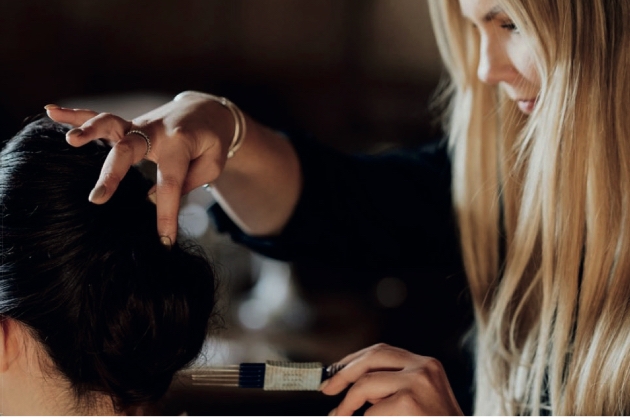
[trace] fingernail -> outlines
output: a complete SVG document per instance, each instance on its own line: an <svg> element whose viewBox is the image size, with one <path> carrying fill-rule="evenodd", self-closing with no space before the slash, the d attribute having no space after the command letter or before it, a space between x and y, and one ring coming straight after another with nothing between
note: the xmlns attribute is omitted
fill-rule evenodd
<svg viewBox="0 0 630 418"><path fill-rule="evenodd" d="M167 236L161 236L160 238L160 242L168 249L170 249L172 247L172 243L171 239Z"/></svg>
<svg viewBox="0 0 630 418"><path fill-rule="evenodd" d="M337 414L337 408L335 408L329 412L328 416L336 416Z"/></svg>
<svg viewBox="0 0 630 418"><path fill-rule="evenodd" d="M156 192L155 192L148 194L147 199L153 203L153 204L157 204L157 196Z"/></svg>
<svg viewBox="0 0 630 418"><path fill-rule="evenodd" d="M318 389L320 391L321 391L330 383L330 379L329 381L328 379L321 383L321 384Z"/></svg>
<svg viewBox="0 0 630 418"><path fill-rule="evenodd" d="M47 110L57 109L61 108L61 107L55 104L48 104L44 106L44 109Z"/></svg>
<svg viewBox="0 0 630 418"><path fill-rule="evenodd" d="M70 130L69 130L66 135L72 135L79 136L83 134L83 130L80 128L74 128Z"/></svg>
<svg viewBox="0 0 630 418"><path fill-rule="evenodd" d="M106 187L104 185L100 185L92 190L88 198L89 201L94 202L95 200L100 198L104 196L106 191Z"/></svg>

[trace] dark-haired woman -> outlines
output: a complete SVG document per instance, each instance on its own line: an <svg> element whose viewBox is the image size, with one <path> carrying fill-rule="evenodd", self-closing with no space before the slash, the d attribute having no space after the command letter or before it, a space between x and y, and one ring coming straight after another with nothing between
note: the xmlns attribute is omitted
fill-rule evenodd
<svg viewBox="0 0 630 418"><path fill-rule="evenodd" d="M70 147L65 140L67 128L48 119L41 119L31 123L6 143L0 154L0 379L0 413L6 415L50 415L89 414L110 415L126 412L162 397L176 372L190 362L199 354L210 324L215 323L215 283L213 269L199 249L180 240L169 250L162 245L155 229L156 207L146 198L150 185L136 169L130 171L111 200L102 206L91 203L85 197L98 177L109 149L98 142L82 148Z"/></svg>

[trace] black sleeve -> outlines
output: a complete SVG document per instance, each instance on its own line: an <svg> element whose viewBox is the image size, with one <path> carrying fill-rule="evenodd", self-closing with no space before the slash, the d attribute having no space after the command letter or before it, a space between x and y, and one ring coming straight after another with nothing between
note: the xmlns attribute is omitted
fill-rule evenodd
<svg viewBox="0 0 630 418"><path fill-rule="evenodd" d="M450 194L450 165L445 146L439 143L431 144L417 149L401 150L380 155L347 155L328 148L307 137L291 136L300 159L304 181L303 191L292 217L280 236L254 237L244 234L216 204L210 210L220 231L229 233L235 241L269 257L311 264L338 266L369 266L390 267L439 266L460 262Z"/></svg>

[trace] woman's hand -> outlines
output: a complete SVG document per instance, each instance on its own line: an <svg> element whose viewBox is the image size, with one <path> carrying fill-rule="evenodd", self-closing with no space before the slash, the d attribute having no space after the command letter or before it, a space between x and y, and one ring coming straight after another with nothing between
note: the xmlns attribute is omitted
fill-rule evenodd
<svg viewBox="0 0 630 418"><path fill-rule="evenodd" d="M114 115L86 110L46 106L48 114L53 120L77 127L68 132L67 141L74 146L81 146L95 139L103 139L112 146L97 182L89 197L92 202L100 204L109 200L130 167L144 158L157 163L156 203L159 234L166 245L175 242L177 231L177 216L182 195L206 183L213 183L217 199L234 221L248 233L263 235L279 232L289 217L301 191L301 177L299 163L292 147L284 138L246 117L247 135L239 151L226 167L227 155L234 133L235 121L231 111L205 93L185 92L162 106L130 121ZM151 145L150 152L144 137L136 134L125 135L131 130L140 130L148 136Z"/></svg>
<svg viewBox="0 0 630 418"><path fill-rule="evenodd" d="M109 142L112 148L103 167L99 178L90 196L91 202L99 204L108 201L131 166L144 158L153 161L158 165L156 194L160 236L167 237L174 243L177 231L177 216L181 195L203 184L214 181L223 169L234 123L230 112L217 102L208 99L204 94L186 93L180 95L170 102L130 122L114 115L86 110L58 108L47 108L49 116L56 121L79 127L68 132L67 141L74 146L81 146L95 139L103 139ZM147 143L140 135L124 135L132 129L142 130L150 138L151 150L146 155Z"/></svg>
<svg viewBox="0 0 630 418"><path fill-rule="evenodd" d="M330 415L351 415L367 402L373 405L365 411L365 415L462 415L441 363L436 359L417 355L402 349L383 344L377 344L347 356L337 363L347 365L324 383L321 390L324 394L335 395L352 385L338 407L331 411Z"/></svg>

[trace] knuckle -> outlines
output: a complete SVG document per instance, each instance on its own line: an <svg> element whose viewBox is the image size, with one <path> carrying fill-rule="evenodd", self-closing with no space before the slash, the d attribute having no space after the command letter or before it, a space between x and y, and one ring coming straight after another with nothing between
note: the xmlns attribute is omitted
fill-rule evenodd
<svg viewBox="0 0 630 418"><path fill-rule="evenodd" d="M383 343L378 343L373 345L372 345L366 353L367 356L372 356L377 355L381 352L389 350L392 347L387 344Z"/></svg>
<svg viewBox="0 0 630 418"><path fill-rule="evenodd" d="M85 124L90 127L94 125L96 123L102 123L112 119L115 117L112 113L106 112L102 112L104 113L100 113L91 119Z"/></svg>
<svg viewBox="0 0 630 418"><path fill-rule="evenodd" d="M108 172L103 174L102 179L103 177L103 183L107 185L108 186L114 186L119 184L122 179L122 177L117 174L113 172Z"/></svg>
<svg viewBox="0 0 630 418"><path fill-rule="evenodd" d="M401 405L405 406L412 407L417 404L416 403L415 397L413 393L410 389L407 388L399 390L398 395L398 401Z"/></svg>
<svg viewBox="0 0 630 418"><path fill-rule="evenodd" d="M367 359L371 359L380 357L383 353L392 349L392 347L387 344L383 343L378 343L373 345L364 353L363 357Z"/></svg>
<svg viewBox="0 0 630 418"><path fill-rule="evenodd" d="M122 154L133 154L134 150L134 148L131 142L132 141L123 140L125 141L120 141L116 143L114 147L116 148L117 153Z"/></svg>
<svg viewBox="0 0 630 418"><path fill-rule="evenodd" d="M176 95L174 99L175 101L184 100L193 100L200 97L201 96L205 96L205 94L197 91L191 90L186 90Z"/></svg>
<svg viewBox="0 0 630 418"><path fill-rule="evenodd" d="M442 364L438 359L431 357L425 357L424 367L423 367L428 374L433 375L439 374L443 372L443 368Z"/></svg>
<svg viewBox="0 0 630 418"><path fill-rule="evenodd" d="M372 383L374 379L374 374L370 373L366 373L357 379L352 388L356 387L359 391L362 387L370 386Z"/></svg>
<svg viewBox="0 0 630 418"><path fill-rule="evenodd" d="M177 140L182 141L186 140L190 138L192 139L194 136L194 134L192 130L185 127L181 125L175 127L172 131L172 137Z"/></svg>
<svg viewBox="0 0 630 418"><path fill-rule="evenodd" d="M122 119L114 114L105 112L106 113L100 113L84 123L81 127L84 130L94 130L94 134L102 135L103 137L111 139L121 139L122 133L118 129Z"/></svg>
<svg viewBox="0 0 630 418"><path fill-rule="evenodd" d="M399 411L404 412L409 415L415 415L415 413L418 408L418 403L413 392L409 389L401 389L396 395L396 401Z"/></svg>
<svg viewBox="0 0 630 418"><path fill-rule="evenodd" d="M434 358L430 357L423 357L421 363L418 368L409 372L415 376L416 381L424 385L432 385L444 374L444 370L442 365L440 361Z"/></svg>
<svg viewBox="0 0 630 418"><path fill-rule="evenodd" d="M388 349L390 346L388 344L384 343L378 343L374 345L371 347L375 350L381 350Z"/></svg>
<svg viewBox="0 0 630 418"><path fill-rule="evenodd" d="M159 183L159 188L161 192L169 194L174 193L178 193L181 189L182 185L180 181L176 178L172 176L164 176Z"/></svg>

